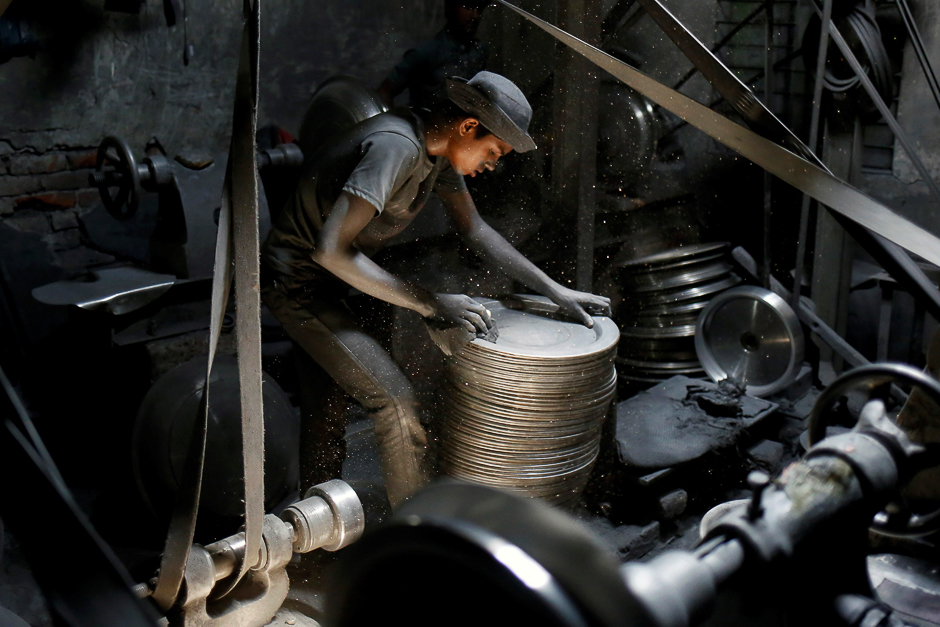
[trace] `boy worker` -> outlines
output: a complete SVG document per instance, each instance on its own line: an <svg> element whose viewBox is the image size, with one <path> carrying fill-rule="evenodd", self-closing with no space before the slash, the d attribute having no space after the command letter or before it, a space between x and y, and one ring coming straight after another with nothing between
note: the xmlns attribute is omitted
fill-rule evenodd
<svg viewBox="0 0 940 627"><path fill-rule="evenodd" d="M352 288L395 305L406 307L439 324L464 327L470 334L485 333L492 325L485 308L466 295L432 293L390 274L369 258L411 222L433 190L437 192L466 244L487 262L559 305L561 312L590 327L592 313L609 313L609 299L562 287L526 259L480 218L461 177L494 169L498 160L513 150L522 152L536 148L527 131L532 111L522 92L508 78L482 71L469 80L447 79L449 101L422 115L407 109L396 109L364 120L313 155L294 195L273 225L261 254L267 275L262 293L265 303L291 336L348 394L360 402L375 421L375 432L389 499L394 508L428 480L425 464L426 439L410 383L385 350L363 328L344 300ZM344 419L303 412L302 482L306 485L340 476Z"/></svg>

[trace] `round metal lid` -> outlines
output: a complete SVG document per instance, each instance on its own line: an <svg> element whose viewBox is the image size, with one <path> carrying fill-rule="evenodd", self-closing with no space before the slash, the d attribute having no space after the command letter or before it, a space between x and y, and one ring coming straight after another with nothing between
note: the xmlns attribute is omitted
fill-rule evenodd
<svg viewBox="0 0 940 627"><path fill-rule="evenodd" d="M798 374L803 362L804 346L803 332L797 316L783 299L766 289L750 286L739 286L717 295L702 312L695 334L695 349L704 369L714 381L730 378L744 384L747 393L753 396L765 396L779 391L791 383Z"/></svg>
<svg viewBox="0 0 940 627"><path fill-rule="evenodd" d="M622 268L635 268L643 266L660 266L692 259L699 259L717 251L727 250L731 245L727 242L714 242L681 247L637 259L633 259L619 264Z"/></svg>
<svg viewBox="0 0 940 627"><path fill-rule="evenodd" d="M691 287L647 293L637 294L633 297L636 303L642 310L665 305L675 305L686 301L702 299L723 291L740 283L741 279L733 273L728 273L728 275L720 279Z"/></svg>
<svg viewBox="0 0 940 627"><path fill-rule="evenodd" d="M701 268L716 262L720 262L725 259L727 254L727 250L719 250L705 255L686 259L682 259L662 265L652 266L636 266L620 267L625 263L630 263L630 261L611 264L616 268L620 268L620 279L625 280L636 280L641 278L691 271Z"/></svg>
<svg viewBox="0 0 940 627"><path fill-rule="evenodd" d="M537 311L531 305L521 309L512 308L499 301L485 301L484 305L489 309L499 331L499 337L495 343L477 338L470 343L475 347L508 355L546 359L593 355L611 349L619 339L618 327L610 318L593 316L594 326L590 329L579 323L561 318L547 311Z"/></svg>
<svg viewBox="0 0 940 627"><path fill-rule="evenodd" d="M680 303L656 307L641 307L637 308L631 312L632 316L630 319L641 316L675 315L694 314L696 317L707 304L708 300L701 300L685 303Z"/></svg>
<svg viewBox="0 0 940 627"><path fill-rule="evenodd" d="M724 277L729 274L733 268L730 264L719 261L701 268L685 272L668 274L664 273L651 274L643 276L631 281L624 281L624 287L630 289L636 293L654 292L687 286L691 286Z"/></svg>

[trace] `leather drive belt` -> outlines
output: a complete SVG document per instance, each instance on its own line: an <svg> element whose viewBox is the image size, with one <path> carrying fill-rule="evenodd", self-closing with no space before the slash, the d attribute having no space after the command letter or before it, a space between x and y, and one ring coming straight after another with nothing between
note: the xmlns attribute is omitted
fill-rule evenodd
<svg viewBox="0 0 940 627"><path fill-rule="evenodd" d="M654 80L628 65L539 18L503 0L498 1L538 26L598 66L657 104L843 216L873 232L869 234L862 229L850 229L861 233L862 244L881 248L887 254L875 255L880 259L889 255L897 260L888 270L910 277L911 272L922 273L902 251L891 250L890 241L940 266L940 239L832 175L815 158L811 161L734 122L686 96ZM744 118L761 120L771 136L777 135L783 143L803 145L778 119L770 120L756 108L764 108L748 90L727 99L738 107L752 113ZM901 281L920 285L917 291L924 296L938 291L928 282ZM803 154L810 151L804 147L792 148ZM940 301L931 297L938 306L934 308L940 313ZM780 126L786 131L781 136ZM898 253L907 260L898 259ZM724 68L715 58L715 63Z"/></svg>
<svg viewBox="0 0 940 627"><path fill-rule="evenodd" d="M637 0L647 13L721 95L742 117L753 131L803 157L828 173L828 169L806 145L770 111L736 75L728 68L674 16L657 0ZM900 247L854 222L845 216L829 210L837 222L937 319L940 314L940 293L923 272ZM940 199L940 193L923 164L850 49L833 24L829 22L829 30L843 54L855 70L863 84L929 187Z"/></svg>
<svg viewBox="0 0 940 627"><path fill-rule="evenodd" d="M257 84L260 40L260 0L244 1L244 11L246 19L241 42L233 117L233 133L223 190L216 245L210 319L209 350L205 385L163 554L153 599L165 611L175 603L184 574L195 530L204 461L208 412L208 386L232 279L234 259L237 317L236 336L241 397L245 496L245 551L234 574L219 586L218 597L230 592L249 568L256 565L260 553L264 512L263 445L258 217L258 192L255 142L258 98Z"/></svg>
<svg viewBox="0 0 940 627"><path fill-rule="evenodd" d="M707 78L719 93L747 122L750 127L761 135L780 144L821 168L826 169L824 165L806 145L768 109L760 102L749 88L741 81L675 17L657 0L637 0L647 13L677 46L703 76Z"/></svg>

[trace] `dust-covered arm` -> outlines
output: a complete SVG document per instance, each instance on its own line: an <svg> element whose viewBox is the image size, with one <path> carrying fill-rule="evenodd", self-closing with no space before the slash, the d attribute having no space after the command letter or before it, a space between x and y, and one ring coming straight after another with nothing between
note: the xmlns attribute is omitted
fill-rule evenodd
<svg viewBox="0 0 940 627"><path fill-rule="evenodd" d="M360 197L344 191L334 204L318 235L312 257L315 262L346 283L364 293L395 305L414 310L425 317L439 320L446 323L463 326L472 332L485 332L490 326L485 308L466 296L458 294L440 294L432 293L387 271L356 249L354 243L357 236L375 215L376 207Z"/></svg>
<svg viewBox="0 0 940 627"><path fill-rule="evenodd" d="M469 193L465 191L438 193L457 226L458 232L470 248L484 260L534 291L549 298L558 305L563 313L589 327L594 325L590 314L610 315L610 302L607 297L581 292L567 288L554 281L520 253L507 241L481 218Z"/></svg>

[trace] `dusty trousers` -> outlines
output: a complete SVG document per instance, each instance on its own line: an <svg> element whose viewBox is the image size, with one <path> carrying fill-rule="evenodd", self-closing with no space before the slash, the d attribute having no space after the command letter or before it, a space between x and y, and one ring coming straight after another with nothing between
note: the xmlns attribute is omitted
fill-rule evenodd
<svg viewBox="0 0 940 627"><path fill-rule="evenodd" d="M345 406L342 397L316 365L350 396L360 403L374 421L376 441L390 502L394 508L428 481L426 462L427 438L419 419L414 392L403 372L376 339L369 334L342 300L328 296L321 297L291 294L276 281L271 281L262 290L263 301L288 334L317 364L300 363L302 408L301 441L301 482L305 484L339 477L344 456Z"/></svg>

